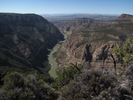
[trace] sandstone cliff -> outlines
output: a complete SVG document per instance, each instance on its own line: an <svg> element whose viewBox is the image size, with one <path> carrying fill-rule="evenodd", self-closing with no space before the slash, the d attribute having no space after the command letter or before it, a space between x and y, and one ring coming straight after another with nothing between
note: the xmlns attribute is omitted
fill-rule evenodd
<svg viewBox="0 0 133 100"><path fill-rule="evenodd" d="M121 15L116 19L119 20L133 20L133 15L123 14Z"/></svg>
<svg viewBox="0 0 133 100"><path fill-rule="evenodd" d="M82 29L72 33L70 36L68 36L64 43L60 48L55 54L55 57L58 63L59 63L59 68L56 70L58 71L62 68L70 65L70 63L80 63L87 67L104 67L113 68L113 65L114 67L112 56L111 58L110 53L112 53L112 50L115 45L121 46L126 39L126 38L130 36L133 37L133 23L130 21L123 21L116 20L112 21L96 21L90 24L89 28L88 26L87 28L86 25L83 31ZM118 66L120 66L120 65L117 61ZM62 57L64 54L65 58Z"/></svg>
<svg viewBox="0 0 133 100"><path fill-rule="evenodd" d="M84 28L84 24L85 26L88 22L88 24L94 22L94 20L89 18L80 18L82 19L77 19L63 22L55 24L56 26L56 28L57 26L59 30L63 32L68 34L69 35L74 32L83 28Z"/></svg>
<svg viewBox="0 0 133 100"><path fill-rule="evenodd" d="M118 24L118 22L114 21L103 21L95 20L88 18L79 18L81 19L77 19L63 22L55 24L55 26L57 26L61 32L66 34L69 35L73 33L77 33L76 32L92 28L106 26L111 26L115 24Z"/></svg>

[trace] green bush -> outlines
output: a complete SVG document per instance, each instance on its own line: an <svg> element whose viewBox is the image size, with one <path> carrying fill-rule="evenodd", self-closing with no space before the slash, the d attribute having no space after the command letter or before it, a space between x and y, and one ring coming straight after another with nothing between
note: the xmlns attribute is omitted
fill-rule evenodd
<svg viewBox="0 0 133 100"><path fill-rule="evenodd" d="M104 92L101 93L101 91L103 91L109 88L111 86L112 88L115 81L117 85L117 78L116 80L114 72L111 72L99 70L84 70L81 72L83 73L78 76L78 77L71 81L70 82L68 85L63 86L63 88L61 88L60 93L61 91L61 96L63 100L75 100L73 99L78 100L79 98L79 100L83 99L92 100L92 99L96 100L96 97L101 94L105 95L104 94Z"/></svg>
<svg viewBox="0 0 133 100"><path fill-rule="evenodd" d="M126 42L125 40L125 44L120 47L116 46L114 47L113 52L114 52L116 56L118 61L120 62L124 69L126 68L131 61L133 61L133 56L132 58L133 54L132 56L133 52L133 42L131 37L129 37L129 38Z"/></svg>
<svg viewBox="0 0 133 100"><path fill-rule="evenodd" d="M31 71L33 72L28 72L24 74L21 74L17 72L13 72L7 75L3 78L4 82L4 84L0 90L0 100L25 100L23 99L28 100L56 100L58 97L59 93L58 93L51 87L45 82L46 78L46 77L40 74L36 71Z"/></svg>
<svg viewBox="0 0 133 100"><path fill-rule="evenodd" d="M58 77L56 78L54 83L52 83L52 85L56 90L60 90L64 85L67 85L69 82L79 75L80 75L80 70L82 69L82 65L80 63L77 68L73 66L69 66L69 67L67 67L67 68L62 70L62 72L58 74ZM78 69L77 69L78 68Z"/></svg>

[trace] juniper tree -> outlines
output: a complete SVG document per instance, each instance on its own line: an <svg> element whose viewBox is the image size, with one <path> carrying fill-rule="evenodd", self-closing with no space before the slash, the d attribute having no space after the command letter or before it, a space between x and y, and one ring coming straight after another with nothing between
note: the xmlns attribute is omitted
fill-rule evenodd
<svg viewBox="0 0 133 100"><path fill-rule="evenodd" d="M125 44L120 47L116 46L114 47L113 52L114 52L116 56L118 61L120 62L123 68L126 68L128 66L129 62L133 61L133 41L131 37L130 36L126 42L125 40Z"/></svg>

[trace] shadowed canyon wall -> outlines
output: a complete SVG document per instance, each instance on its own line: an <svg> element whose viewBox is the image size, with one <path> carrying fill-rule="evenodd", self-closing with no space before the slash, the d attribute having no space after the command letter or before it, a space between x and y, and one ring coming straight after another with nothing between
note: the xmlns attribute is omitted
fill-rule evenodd
<svg viewBox="0 0 133 100"><path fill-rule="evenodd" d="M1 43L0 41L1 52L0 52L2 56L0 56L0 60L1 59L6 61L7 59L9 63L7 66L7 68L10 66L14 68L15 70L24 71L36 69L40 72L43 73L47 74L47 71L51 68L48 68L46 63L47 59L47 54L49 53L48 49L52 49L56 44L59 41L64 39L63 36L57 28L52 24L42 17L38 15L34 14L22 14L4 13L0 13L0 26L1 24L0 31L0 37ZM6 65L1 65L2 67L0 68L2 68Z"/></svg>

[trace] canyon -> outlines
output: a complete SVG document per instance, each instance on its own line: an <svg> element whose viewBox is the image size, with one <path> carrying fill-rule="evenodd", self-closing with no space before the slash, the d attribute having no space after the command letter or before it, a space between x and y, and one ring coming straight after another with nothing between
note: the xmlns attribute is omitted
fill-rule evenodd
<svg viewBox="0 0 133 100"><path fill-rule="evenodd" d="M133 37L133 16L131 15L123 14L115 20L97 20L90 18L80 18L72 20L60 22L61 23L54 23L54 25L42 17L38 15L34 14L24 14L4 13L0 13L0 48L1 46L0 53L0 72L8 72L17 71L22 73L28 71L37 70L41 73L49 77L50 77L48 72L52 66L49 63L48 58L49 50L52 50L55 45L60 41L64 40L63 34L65 35L66 39L60 46L58 50L52 55L56 61L58 66L57 67L56 72L60 72L63 69L74 64L82 64L86 68L95 68L104 67L112 69L114 65L112 57L110 55L112 54L117 62L117 65L119 68L120 64L116 59L115 55L111 52L115 45L121 46L128 37Z"/></svg>
<svg viewBox="0 0 133 100"><path fill-rule="evenodd" d="M59 14L55 15L57 14L49 15L43 15L42 13L41 17L42 16L48 20L50 22L54 24L56 24L66 21L68 21L80 18L90 18L96 20L111 20L118 19L116 18L120 15L115 15L101 14L82 14L78 13L80 14L61 14L57 15Z"/></svg>
<svg viewBox="0 0 133 100"><path fill-rule="evenodd" d="M64 38L60 31L52 24L42 17L38 15L34 14L24 14L6 13L0 13L0 58L0 73L4 73L13 71L24 72L28 71L37 70L41 73L45 75L50 77L48 73L49 69L50 71L50 66L48 62L47 56L49 52L48 49L52 49L56 44L59 41L64 40Z"/></svg>
<svg viewBox="0 0 133 100"><path fill-rule="evenodd" d="M113 58L117 59L111 50L116 46L129 47L132 51L132 39L130 38L130 43L128 42L123 46L125 40L129 37L133 37L133 28L132 15L123 14L115 20L107 21L101 21L88 18L79 18L72 21L65 22L66 24L62 24L57 27L60 27L60 31L52 24L40 16L33 14L9 14L0 14L0 87L0 99L4 100L7 99L14 99L18 100L22 98L23 99L42 100L46 99L55 100L61 99L66 100L101 100L106 98L110 100L115 99L122 100L128 99L132 99L132 83L133 75L132 73L133 69L132 65L129 64L128 68L124 70L118 70L118 68L120 65L119 61L115 62L117 63L117 71L112 71L114 65ZM50 69L50 64L48 62L48 53L49 55L49 60L53 60L53 65L56 65L55 59L57 61L58 65L55 73L55 67ZM64 42L60 42L65 39L62 34L65 34L66 39ZM129 55L133 53L131 50ZM58 74L56 77L56 71ZM49 73L51 76L50 78Z"/></svg>
<svg viewBox="0 0 133 100"><path fill-rule="evenodd" d="M82 64L84 67L89 68L95 68L104 67L110 69L112 69L114 65L113 60L113 59L110 55L112 54L117 62L117 65L119 69L120 65L115 56L112 52L112 50L116 45L120 47L128 37L132 37L133 39L133 19L132 21L133 16L131 15L123 14L116 19L117 20L103 21L95 20L88 18L83 18L67 21L56 24L55 25L64 33L68 35L67 38L64 43L57 51L54 55L55 58L58 64L58 67L56 71L59 72L63 69L69 66L71 66L71 63L76 64Z"/></svg>

